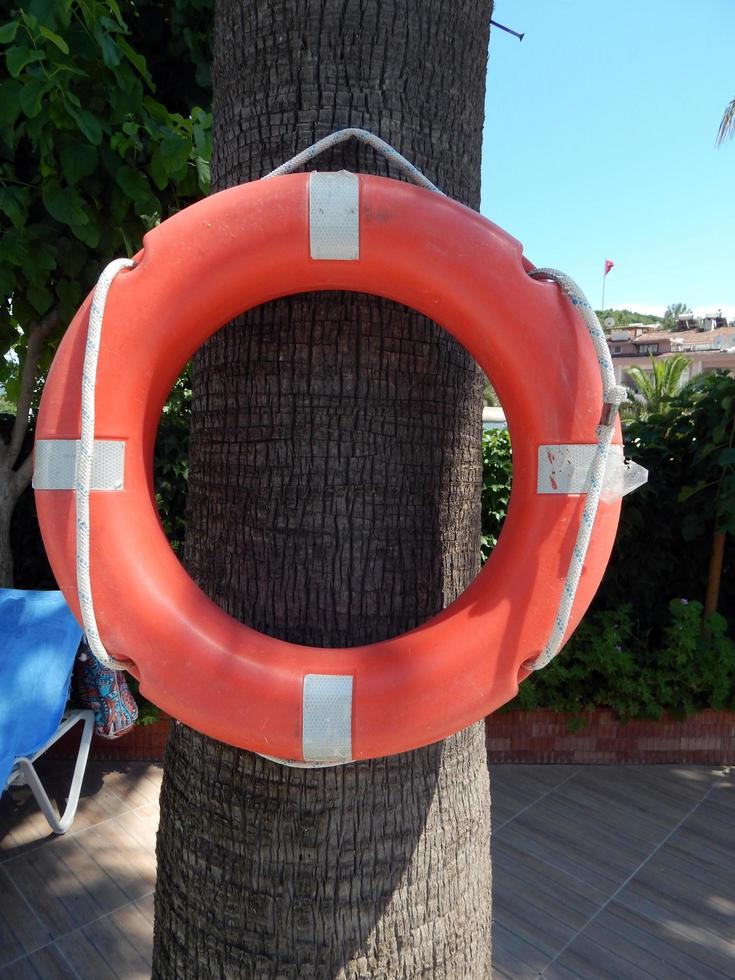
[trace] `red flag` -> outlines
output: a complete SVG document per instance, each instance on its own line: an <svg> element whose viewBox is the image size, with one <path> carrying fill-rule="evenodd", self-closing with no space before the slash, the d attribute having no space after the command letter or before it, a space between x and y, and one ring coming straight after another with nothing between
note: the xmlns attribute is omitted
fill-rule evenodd
<svg viewBox="0 0 735 980"><path fill-rule="evenodd" d="M605 277L614 266L614 262L610 259L606 259L605 263L604 275Z"/></svg>

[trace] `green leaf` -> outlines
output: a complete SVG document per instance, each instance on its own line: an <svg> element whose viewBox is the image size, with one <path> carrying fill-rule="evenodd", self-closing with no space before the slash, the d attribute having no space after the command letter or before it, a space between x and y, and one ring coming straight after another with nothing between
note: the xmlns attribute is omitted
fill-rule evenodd
<svg viewBox="0 0 735 980"><path fill-rule="evenodd" d="M116 182L126 195L138 205L147 205L151 196L150 186L146 177L141 171L136 170L129 166L123 165L118 171L116 175Z"/></svg>
<svg viewBox="0 0 735 980"><path fill-rule="evenodd" d="M39 29L41 35L51 42L64 54L69 55L69 47L65 40L42 24Z"/></svg>
<svg viewBox="0 0 735 980"><path fill-rule="evenodd" d="M34 14L26 9L21 8L19 11L22 19L32 33L38 28L38 19Z"/></svg>
<svg viewBox="0 0 735 980"><path fill-rule="evenodd" d="M11 269L6 267L0 266L0 297L6 298L14 292L15 284L15 276ZM1 366L4 360L0 357L0 364Z"/></svg>
<svg viewBox="0 0 735 980"><path fill-rule="evenodd" d="M28 300L39 315L43 315L49 310L53 303L53 296L47 288L31 284L28 288L26 294Z"/></svg>
<svg viewBox="0 0 735 980"><path fill-rule="evenodd" d="M42 100L45 93L48 89L48 82L34 78L30 78L22 87L19 97L19 103L20 107L26 116L30 119L34 118L40 113L42 106Z"/></svg>
<svg viewBox="0 0 735 980"><path fill-rule="evenodd" d="M62 280L56 283L56 292L60 302L60 312L63 320L69 320L73 316L81 301L82 297L82 289L77 281Z"/></svg>
<svg viewBox="0 0 735 980"><path fill-rule="evenodd" d="M78 242L68 238L64 237L59 239L59 247L58 264L65 276L76 281L79 277L87 257L86 252Z"/></svg>
<svg viewBox="0 0 735 980"><path fill-rule="evenodd" d="M88 218L82 197L77 191L69 187L62 187L57 180L50 180L43 183L42 188L42 197L44 205L51 216L60 222L69 225L73 230L88 223Z"/></svg>
<svg viewBox="0 0 735 980"><path fill-rule="evenodd" d="M726 448L719 454L718 461L719 465L723 467L730 465L735 465L735 448Z"/></svg>
<svg viewBox="0 0 735 980"><path fill-rule="evenodd" d="M174 173L186 167L189 157L191 146L189 140L182 138L173 132L165 136L160 145L161 153L166 163L169 173Z"/></svg>
<svg viewBox="0 0 735 980"><path fill-rule="evenodd" d="M19 229L23 228L26 220L27 208L28 190L23 188L10 187L0 188L0 208L10 219L13 225Z"/></svg>
<svg viewBox="0 0 735 980"><path fill-rule="evenodd" d="M26 264L28 256L28 245L27 236L20 230L13 228L8 228L0 238L0 268L3 263L21 268Z"/></svg>
<svg viewBox="0 0 735 980"><path fill-rule="evenodd" d="M126 220L130 208L131 202L129 198L117 185L111 187L109 210L110 219L113 224L119 224Z"/></svg>
<svg viewBox="0 0 735 980"><path fill-rule="evenodd" d="M19 24L17 20L8 23L0 27L0 44L9 44L14 40Z"/></svg>
<svg viewBox="0 0 735 980"><path fill-rule="evenodd" d="M160 103L150 96L145 96L143 100L143 104L153 118L155 120L165 126L169 124L170 120L170 115L167 109Z"/></svg>
<svg viewBox="0 0 735 980"><path fill-rule="evenodd" d="M81 180L94 172L98 165L99 157L98 151L90 143L74 142L65 142L62 147L59 155L63 175L69 185L73 186Z"/></svg>
<svg viewBox="0 0 735 980"><path fill-rule="evenodd" d="M197 155L196 161L197 175L201 189L206 193L208 193L211 185L210 162Z"/></svg>
<svg viewBox="0 0 735 980"><path fill-rule="evenodd" d="M128 60L137 70L146 81L152 89L153 85L147 66L146 59L132 48L124 38L119 37L117 42L119 47L123 52Z"/></svg>
<svg viewBox="0 0 735 980"><path fill-rule="evenodd" d="M107 0L107 5L114 15L117 22L122 29L128 29L123 19L117 0Z"/></svg>
<svg viewBox="0 0 735 980"><path fill-rule="evenodd" d="M56 241L52 244L47 241L43 241L38 234L33 233L38 232L39 226L36 225L31 228L31 232L30 236L32 245L32 263L33 269L49 272L56 268L57 260L57 245ZM46 238L47 234L45 230L40 234ZM29 274L29 278L34 278L34 276Z"/></svg>
<svg viewBox="0 0 735 980"><path fill-rule="evenodd" d="M148 171L156 186L160 190L165 189L169 181L168 169L162 153L158 145L153 152L148 168Z"/></svg>
<svg viewBox="0 0 735 980"><path fill-rule="evenodd" d="M8 79L0 84L0 127L5 128L12 129L21 110L19 101L22 90L21 84L17 80Z"/></svg>
<svg viewBox="0 0 735 980"><path fill-rule="evenodd" d="M25 46L13 46L6 51L6 61L9 74L16 79L27 65L36 62L45 60L45 52L34 50Z"/></svg>
<svg viewBox="0 0 735 980"><path fill-rule="evenodd" d="M123 28L117 22L106 16L100 18L101 26L111 33L119 33L123 32Z"/></svg>
<svg viewBox="0 0 735 980"><path fill-rule="evenodd" d="M104 64L110 68L114 68L118 66L123 58L123 53L120 46L110 35L105 33L99 29L94 30L94 36L100 47L102 54Z"/></svg>
<svg viewBox="0 0 735 980"><path fill-rule="evenodd" d="M67 110L69 114L76 122L80 130L93 145L98 146L102 140L102 127L97 117L88 110L70 105L67 100Z"/></svg>
<svg viewBox="0 0 735 980"><path fill-rule="evenodd" d="M99 227L94 223L79 223L71 226L71 230L77 238L91 249L95 249L99 246L100 236Z"/></svg>
<svg viewBox="0 0 735 980"><path fill-rule="evenodd" d="M24 8L29 9L38 19L42 23L55 27L68 28L71 18L71 9L72 4L65 0L29 0L25 0Z"/></svg>

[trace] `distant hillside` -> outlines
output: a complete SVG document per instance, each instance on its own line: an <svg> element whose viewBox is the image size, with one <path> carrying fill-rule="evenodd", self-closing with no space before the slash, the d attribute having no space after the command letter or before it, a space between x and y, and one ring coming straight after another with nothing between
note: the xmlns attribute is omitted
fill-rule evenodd
<svg viewBox="0 0 735 980"><path fill-rule="evenodd" d="M663 318L663 314L660 316L649 315L627 310L606 309L601 311L596 311L599 318L603 325L606 318L611 316L615 318L616 326L625 326L631 323L638 323L649 324L662 322Z"/></svg>

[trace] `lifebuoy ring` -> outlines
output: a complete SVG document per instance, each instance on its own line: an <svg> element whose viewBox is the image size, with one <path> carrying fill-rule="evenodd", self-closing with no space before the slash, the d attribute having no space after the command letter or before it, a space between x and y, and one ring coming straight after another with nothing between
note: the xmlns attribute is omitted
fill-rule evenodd
<svg viewBox="0 0 735 980"><path fill-rule="evenodd" d="M585 500L582 487L560 485L548 463L559 449L594 447L603 399L599 365L583 321L556 284L530 279L520 244L492 223L450 199L394 180L344 173L278 176L218 193L174 216L147 234L133 270L120 272L110 289L97 374L94 483L90 501L90 573L99 633L112 656L128 660L144 695L180 720L222 741L283 759L344 761L392 754L436 741L483 717L513 697L528 671L522 665L542 650L552 629ZM343 649L319 649L287 643L262 635L230 618L195 586L168 545L155 508L151 458L161 408L182 366L209 335L242 311L283 295L316 290L349 290L374 293L416 309L442 325L468 349L493 382L505 410L513 446L513 493L500 541L479 576L453 604L420 628L377 644ZM80 381L91 299L77 313L60 346L45 387L37 427L36 490L39 518L52 568L69 603L79 616L75 567L74 455L80 435ZM567 634L586 609L602 577L613 543L621 502L600 502Z"/></svg>

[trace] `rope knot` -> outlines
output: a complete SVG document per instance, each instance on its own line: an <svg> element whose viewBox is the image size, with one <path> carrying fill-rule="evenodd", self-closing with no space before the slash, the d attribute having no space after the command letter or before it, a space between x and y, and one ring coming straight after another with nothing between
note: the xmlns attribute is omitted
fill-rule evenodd
<svg viewBox="0 0 735 980"><path fill-rule="evenodd" d="M605 400L602 409L600 421L599 425L608 427L613 425L621 403L627 399L627 393L625 387L618 385L613 385L606 391Z"/></svg>
<svg viewBox="0 0 735 980"><path fill-rule="evenodd" d="M623 385L615 385L611 386L606 395L606 401L615 405L618 406L627 400L627 390Z"/></svg>

